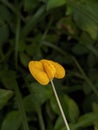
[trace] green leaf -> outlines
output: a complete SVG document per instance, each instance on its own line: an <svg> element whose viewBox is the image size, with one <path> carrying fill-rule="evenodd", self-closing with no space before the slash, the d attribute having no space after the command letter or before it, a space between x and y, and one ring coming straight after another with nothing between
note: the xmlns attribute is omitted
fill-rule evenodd
<svg viewBox="0 0 98 130"><path fill-rule="evenodd" d="M22 31L22 33L24 37L28 35L38 23L39 23L45 12L46 7L45 6L41 6L34 15L31 16L30 19L27 20L27 22Z"/></svg>
<svg viewBox="0 0 98 130"><path fill-rule="evenodd" d="M26 53L22 52L24 53L20 53L20 60L24 67L27 67L29 60L30 62L30 58Z"/></svg>
<svg viewBox="0 0 98 130"><path fill-rule="evenodd" d="M69 117L71 122L76 122L79 116L79 109L77 105L74 100L70 99L69 104Z"/></svg>
<svg viewBox="0 0 98 130"><path fill-rule="evenodd" d="M8 101L13 95L13 91L10 90L0 89L0 110L6 105Z"/></svg>
<svg viewBox="0 0 98 130"><path fill-rule="evenodd" d="M66 0L48 0L47 6L47 10L57 7L64 5L66 2Z"/></svg>
<svg viewBox="0 0 98 130"><path fill-rule="evenodd" d="M64 95L62 99L62 105L64 109L66 115L68 115L68 117L71 123L72 121L73 123L76 122L79 116L79 110L78 106L75 101L66 95ZM67 110L67 113L66 112Z"/></svg>
<svg viewBox="0 0 98 130"><path fill-rule="evenodd" d="M26 96L23 101L24 105L26 111L29 112L36 111L36 102L34 101L35 99L34 100L33 95L29 94L31 95Z"/></svg>
<svg viewBox="0 0 98 130"><path fill-rule="evenodd" d="M7 40L9 35L9 30L7 24L5 24L5 23L0 21L0 44L1 44Z"/></svg>
<svg viewBox="0 0 98 130"><path fill-rule="evenodd" d="M5 118L2 125L1 130L19 130L19 129L21 122L20 113L17 111L13 111L9 113L8 114Z"/></svg>
<svg viewBox="0 0 98 130"><path fill-rule="evenodd" d="M52 108L55 113L59 115L60 114L59 107L58 106L55 98L53 94L51 97L50 103Z"/></svg>
<svg viewBox="0 0 98 130"><path fill-rule="evenodd" d="M51 94L52 94L50 85L44 86L41 85L37 83L32 83L30 87L31 94L28 96L24 98L24 105L26 110L29 111L33 111L36 110L34 111L38 110L41 105L50 98Z"/></svg>
<svg viewBox="0 0 98 130"><path fill-rule="evenodd" d="M62 107L66 116L70 121L71 122L76 122L79 116L79 109L77 105L74 100L69 97L66 95L61 95L59 96ZM57 103L54 96L54 98L53 98L52 96L51 100L51 104L52 108L54 111L55 112L58 114L60 114L60 113Z"/></svg>
<svg viewBox="0 0 98 130"><path fill-rule="evenodd" d="M82 44L76 44L72 49L72 50L75 54L80 55L86 54L90 51L86 48L88 47L84 47L86 46Z"/></svg>
<svg viewBox="0 0 98 130"><path fill-rule="evenodd" d="M97 9L98 1L96 1L94 0L92 3L88 1L86 4L82 4L82 2L79 6L78 4L74 11L74 19L78 27L84 31L88 32L93 39L96 39L97 37L98 23L98 15L97 17L98 12Z"/></svg>
<svg viewBox="0 0 98 130"><path fill-rule="evenodd" d="M92 126L97 120L98 122L98 113L96 113L90 112L92 113L88 113L80 117L78 122L77 123L75 127L79 128L80 127L85 127Z"/></svg>
<svg viewBox="0 0 98 130"><path fill-rule="evenodd" d="M93 106L93 111L97 113L98 113L98 103L95 103L94 101ZM98 120L94 122L96 123L95 124L96 130L98 129Z"/></svg>
<svg viewBox="0 0 98 130"><path fill-rule="evenodd" d="M54 127L54 130L59 130L64 126L64 122L61 116L57 119L57 120Z"/></svg>
<svg viewBox="0 0 98 130"><path fill-rule="evenodd" d="M38 0L24 0L24 10L26 11L30 11L35 8L38 4Z"/></svg>
<svg viewBox="0 0 98 130"><path fill-rule="evenodd" d="M81 37L79 39L79 43L85 45L90 45L94 44L94 38L93 40L87 32L82 32Z"/></svg>
<svg viewBox="0 0 98 130"><path fill-rule="evenodd" d="M93 110L94 112L98 112L98 103L94 102L93 105Z"/></svg>
<svg viewBox="0 0 98 130"><path fill-rule="evenodd" d="M42 56L41 52L42 54L41 49L41 44L40 43L41 35L39 35L35 36L33 39L32 37L32 41L31 44L26 46L25 50L27 53L27 54L31 56L31 57L35 55L35 57L33 58L37 59L41 58L39 59L43 58L40 56ZM34 48L34 49L33 50L33 48Z"/></svg>
<svg viewBox="0 0 98 130"><path fill-rule="evenodd" d="M63 117L59 117L56 122L54 128L54 130L67 130L67 129L62 118ZM77 130L75 129L74 128L76 124L75 122L75 124L70 122L70 124L68 121L70 129L73 130Z"/></svg>
<svg viewBox="0 0 98 130"><path fill-rule="evenodd" d="M5 8L7 7L1 4L0 5L0 22L3 21L10 21L11 19L11 14L9 10L7 9L9 8ZM2 12L3 12L3 13L2 14Z"/></svg>
<svg viewBox="0 0 98 130"><path fill-rule="evenodd" d="M8 89L13 89L15 84L14 82L16 79L16 75L15 71L9 70L6 68L0 71L0 78L4 86Z"/></svg>

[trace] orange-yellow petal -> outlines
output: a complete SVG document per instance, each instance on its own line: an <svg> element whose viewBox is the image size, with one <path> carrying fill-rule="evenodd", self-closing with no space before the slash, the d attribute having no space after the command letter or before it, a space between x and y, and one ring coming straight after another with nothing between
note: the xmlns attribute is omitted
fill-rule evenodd
<svg viewBox="0 0 98 130"><path fill-rule="evenodd" d="M55 66L54 68L54 64L53 66L48 60L41 60L42 65L43 63L44 70L47 74L50 80L54 78L56 71Z"/></svg>
<svg viewBox="0 0 98 130"><path fill-rule="evenodd" d="M47 73L44 71L42 63L39 61L30 61L28 65L30 72L32 75L39 83L43 85L47 85L49 83L49 79Z"/></svg>
<svg viewBox="0 0 98 130"><path fill-rule="evenodd" d="M54 77L59 79L64 77L66 73L65 68L64 70L63 66L58 63L51 60L47 60L55 67L56 71L56 72Z"/></svg>

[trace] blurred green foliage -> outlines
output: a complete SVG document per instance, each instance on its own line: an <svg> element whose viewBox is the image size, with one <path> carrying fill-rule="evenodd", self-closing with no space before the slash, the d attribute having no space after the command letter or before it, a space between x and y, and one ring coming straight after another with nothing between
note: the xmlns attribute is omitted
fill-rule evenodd
<svg viewBox="0 0 98 130"><path fill-rule="evenodd" d="M96 0L20 0L22 1L16 0L11 1L9 0L0 0L0 130L66 130L62 119L56 102L50 84L46 86L39 85L33 78L30 74L28 68L28 63L30 60L51 59L58 62L63 65L67 72L66 76L63 80L58 80L54 79L54 83L56 87L62 105L66 116L70 126L72 130L98 130L98 1Z"/></svg>

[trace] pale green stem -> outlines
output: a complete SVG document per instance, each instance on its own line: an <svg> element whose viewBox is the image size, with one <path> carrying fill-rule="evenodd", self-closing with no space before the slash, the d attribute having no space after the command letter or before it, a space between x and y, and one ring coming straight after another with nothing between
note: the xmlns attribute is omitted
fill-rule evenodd
<svg viewBox="0 0 98 130"><path fill-rule="evenodd" d="M58 96L53 82L51 79L51 83L54 94L59 108L64 122L67 129L68 130L70 130L70 127L69 126L66 118L62 107Z"/></svg>
<svg viewBox="0 0 98 130"><path fill-rule="evenodd" d="M41 110L40 107L37 111L38 116L39 120L40 128L41 130L45 130L44 122L43 119Z"/></svg>

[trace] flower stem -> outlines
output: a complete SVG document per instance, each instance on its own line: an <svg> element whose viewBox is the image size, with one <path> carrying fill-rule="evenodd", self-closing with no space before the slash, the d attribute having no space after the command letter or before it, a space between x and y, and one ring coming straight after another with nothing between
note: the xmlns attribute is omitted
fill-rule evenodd
<svg viewBox="0 0 98 130"><path fill-rule="evenodd" d="M64 122L67 129L68 130L70 130L68 123L66 118L62 107L58 96L53 82L51 79L51 83L54 94L59 108Z"/></svg>

